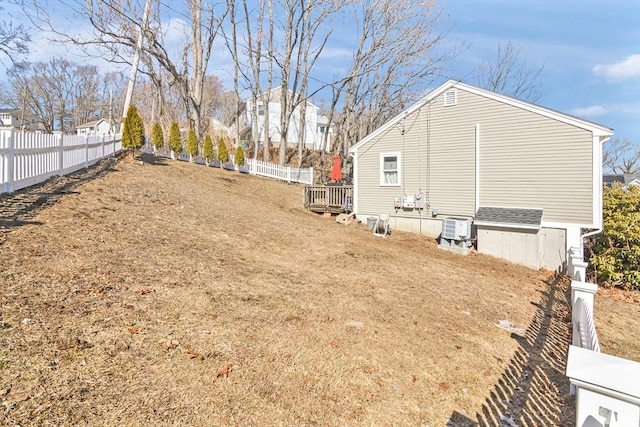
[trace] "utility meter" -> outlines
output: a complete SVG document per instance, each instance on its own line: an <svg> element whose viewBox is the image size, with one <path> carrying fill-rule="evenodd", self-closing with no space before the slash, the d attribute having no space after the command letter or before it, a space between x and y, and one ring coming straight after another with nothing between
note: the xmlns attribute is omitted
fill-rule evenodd
<svg viewBox="0 0 640 427"><path fill-rule="evenodd" d="M402 205L403 209L414 209L415 205L414 198L414 196L410 195L405 195L403 198Z"/></svg>
<svg viewBox="0 0 640 427"><path fill-rule="evenodd" d="M402 207L402 198L400 197L395 197L394 200L394 208L397 209L401 209Z"/></svg>
<svg viewBox="0 0 640 427"><path fill-rule="evenodd" d="M425 209L426 207L426 197L425 193L421 192L419 192L414 195L415 207L417 209Z"/></svg>

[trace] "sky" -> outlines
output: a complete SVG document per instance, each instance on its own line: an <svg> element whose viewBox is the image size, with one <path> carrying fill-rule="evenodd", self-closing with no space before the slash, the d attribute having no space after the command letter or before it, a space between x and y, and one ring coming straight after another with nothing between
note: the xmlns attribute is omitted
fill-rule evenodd
<svg viewBox="0 0 640 427"><path fill-rule="evenodd" d="M454 70L461 74L457 77L474 84L478 81L475 74L466 74L479 62L497 56L497 45L511 41L521 47L521 55L537 67L544 66L540 79L542 83L542 95L535 103L613 128L613 138L627 139L640 145L640 0L534 0L517 1L513 0L449 0L444 3L446 12L454 27L452 33L458 41L472 43L459 59L459 64Z"/></svg>
<svg viewBox="0 0 640 427"><path fill-rule="evenodd" d="M443 25L449 30L441 49L464 45L465 49L447 67L438 84L449 78L457 79L477 85L477 67L479 63L495 59L498 46L511 42L520 48L520 55L534 68L544 67L540 76L542 92L537 104L586 119L614 129L614 138L626 139L640 145L640 0L440 0L439 4L443 7ZM348 22L341 22L335 32L336 37L327 45L323 65L326 69L341 67L350 51L343 44L350 38ZM52 46L42 34L33 34L30 61L43 61L54 55L63 54L73 61L82 62L82 58L74 56L68 47ZM231 90L231 64L221 42L208 70L220 76ZM77 30L89 26L65 16L60 22ZM49 0L49 10L53 15L64 16L64 7L56 7L56 0ZM184 30L177 15L172 22L176 41L182 37L177 33ZM10 5L0 0L6 12L10 12ZM98 61L97 65L106 70L110 65ZM20 22L20 13L11 16L14 21Z"/></svg>

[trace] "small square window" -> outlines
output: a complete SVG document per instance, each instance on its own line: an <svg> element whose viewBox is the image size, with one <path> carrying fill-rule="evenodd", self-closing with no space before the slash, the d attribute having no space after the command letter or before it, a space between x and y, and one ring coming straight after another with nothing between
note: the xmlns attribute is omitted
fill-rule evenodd
<svg viewBox="0 0 640 427"><path fill-rule="evenodd" d="M258 105L258 115L260 116L264 116L265 112L264 110L264 106L262 105Z"/></svg>
<svg viewBox="0 0 640 427"><path fill-rule="evenodd" d="M397 153L380 153L380 186L400 186L401 184L400 174L401 170L401 160L400 153L396 152Z"/></svg>

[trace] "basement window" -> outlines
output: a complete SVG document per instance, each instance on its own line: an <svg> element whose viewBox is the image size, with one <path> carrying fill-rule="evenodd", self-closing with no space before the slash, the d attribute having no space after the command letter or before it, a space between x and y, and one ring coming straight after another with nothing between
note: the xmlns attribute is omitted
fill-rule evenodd
<svg viewBox="0 0 640 427"><path fill-rule="evenodd" d="M391 153L380 153L380 186L400 186L401 184L400 176L401 166L401 157L399 152L395 152Z"/></svg>
<svg viewBox="0 0 640 427"><path fill-rule="evenodd" d="M445 107L450 106L455 106L457 103L457 91L455 90L449 90L444 93L444 105Z"/></svg>

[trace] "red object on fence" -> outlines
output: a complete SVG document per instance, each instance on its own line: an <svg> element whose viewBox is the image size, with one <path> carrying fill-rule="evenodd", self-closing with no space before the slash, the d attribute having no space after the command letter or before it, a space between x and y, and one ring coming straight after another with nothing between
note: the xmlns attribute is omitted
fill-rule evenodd
<svg viewBox="0 0 640 427"><path fill-rule="evenodd" d="M342 179L341 165L340 158L338 154L337 153L334 157L330 178L335 181L338 181Z"/></svg>

